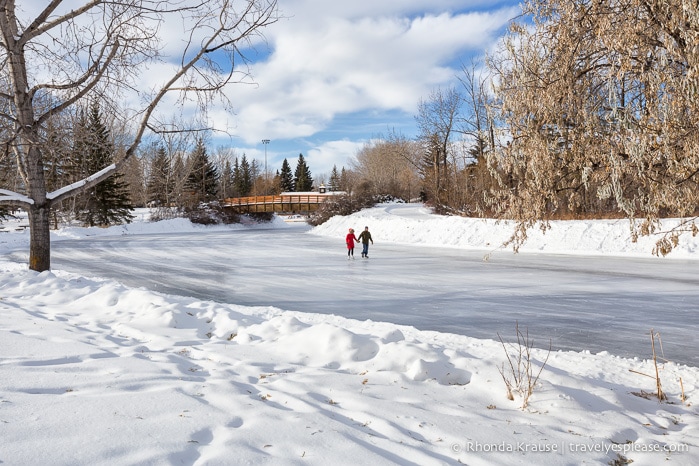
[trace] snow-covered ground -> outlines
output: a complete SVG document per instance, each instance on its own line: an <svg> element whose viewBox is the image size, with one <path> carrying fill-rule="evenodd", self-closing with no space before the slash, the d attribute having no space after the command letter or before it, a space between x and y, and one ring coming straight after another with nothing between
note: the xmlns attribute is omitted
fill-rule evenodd
<svg viewBox="0 0 699 466"><path fill-rule="evenodd" d="M668 400L661 403L653 397L655 369L651 361L616 357L605 353L551 352L526 408L520 395L508 401L503 377L512 378L504 348L499 342L417 330L409 327L266 307L251 307L173 296L58 270L37 274L12 259L26 252L29 232L11 230L0 237L0 464L150 464L459 464L623 464L624 458L641 465L672 464L691 465L699 463L699 412L693 403L699 387L699 368L667 363L660 365L660 379ZM491 221L436 217L420 206L386 205L327 222L311 233L331 236L344 235L347 225L371 224L375 240L495 250L510 230ZM653 239L630 244L626 221L559 222L544 236L535 233L523 251L586 254L650 255ZM69 228L54 233L54 241L90 236L202 231L182 220L147 223L143 211L134 225L104 229ZM688 236L670 258L696 259L696 240ZM533 349L533 375L537 374L547 352ZM279 219L267 228L295 228ZM518 346L508 346L510 354L519 355ZM248 226L214 228L245 230Z"/></svg>

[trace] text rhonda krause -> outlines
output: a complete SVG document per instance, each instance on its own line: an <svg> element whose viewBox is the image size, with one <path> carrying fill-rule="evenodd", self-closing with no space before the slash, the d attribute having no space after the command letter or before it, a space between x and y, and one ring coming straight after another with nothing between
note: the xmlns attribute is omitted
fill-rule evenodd
<svg viewBox="0 0 699 466"><path fill-rule="evenodd" d="M625 454L635 452L689 452L689 445L685 444L669 444L651 443L647 444L637 443L599 443L595 444L577 443L528 443L524 442L512 443L503 442L495 443L489 443L467 442L463 448L455 445L453 449L457 451L474 452L541 452L546 453L583 452L618 453Z"/></svg>

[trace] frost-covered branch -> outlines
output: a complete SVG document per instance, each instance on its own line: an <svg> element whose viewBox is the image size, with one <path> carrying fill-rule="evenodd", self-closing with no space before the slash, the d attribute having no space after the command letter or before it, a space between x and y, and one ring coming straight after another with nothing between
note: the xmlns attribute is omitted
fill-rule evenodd
<svg viewBox="0 0 699 466"><path fill-rule="evenodd" d="M8 205L16 207L25 207L34 203L32 199L24 195L8 190L0 189L0 205Z"/></svg>
<svg viewBox="0 0 699 466"><path fill-rule="evenodd" d="M83 179L47 194L46 197L54 202L58 202L65 198L75 194L77 192L86 190L102 181L112 175L116 170L116 164L112 164L96 173L89 176Z"/></svg>

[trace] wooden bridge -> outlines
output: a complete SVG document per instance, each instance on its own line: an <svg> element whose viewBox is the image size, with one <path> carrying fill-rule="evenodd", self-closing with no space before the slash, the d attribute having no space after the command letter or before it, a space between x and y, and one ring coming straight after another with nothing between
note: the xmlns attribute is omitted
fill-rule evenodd
<svg viewBox="0 0 699 466"><path fill-rule="evenodd" d="M344 194L344 192L337 192L315 193L283 193L279 195L257 196L253 196L234 198L226 198L223 202L224 207L233 209L237 212L242 213L274 212L285 213L306 213L317 210L319 206L334 196Z"/></svg>

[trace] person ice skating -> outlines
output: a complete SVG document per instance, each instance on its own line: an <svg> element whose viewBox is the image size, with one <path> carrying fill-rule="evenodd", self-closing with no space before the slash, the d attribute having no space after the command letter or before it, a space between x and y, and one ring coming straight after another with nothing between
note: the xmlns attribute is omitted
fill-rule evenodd
<svg viewBox="0 0 699 466"><path fill-rule="evenodd" d="M373 240L369 231L369 227L367 225L363 232L359 236L359 240L362 244L362 252L361 256L364 258L368 258L368 253L369 241L373 246Z"/></svg>
<svg viewBox="0 0 699 466"><path fill-rule="evenodd" d="M348 260L350 259L354 259L354 246L355 242L360 242L357 238L354 233L354 229L350 228L349 227L349 231L346 237L346 243L348 250Z"/></svg>

